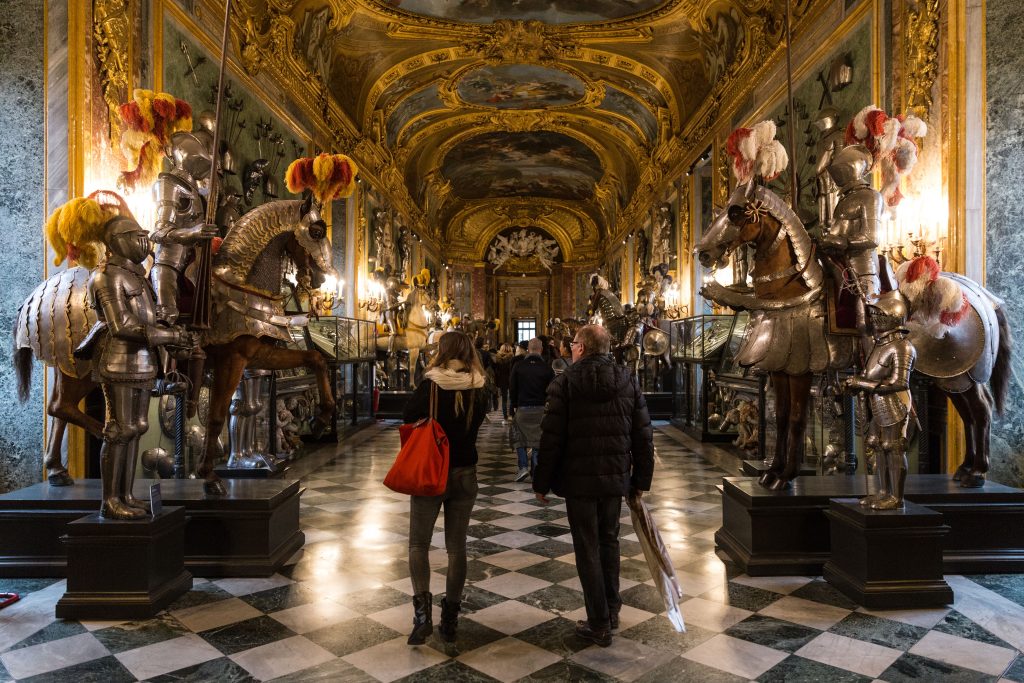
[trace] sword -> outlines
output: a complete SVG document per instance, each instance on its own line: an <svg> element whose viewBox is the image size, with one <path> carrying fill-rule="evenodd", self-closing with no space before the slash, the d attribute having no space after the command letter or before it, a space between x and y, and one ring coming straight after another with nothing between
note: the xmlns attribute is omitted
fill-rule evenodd
<svg viewBox="0 0 1024 683"><path fill-rule="evenodd" d="M225 0L225 8L222 41L222 51L219 72L213 134L213 149L209 191L207 199L206 216L207 225L215 225L218 205L219 179L219 148L221 120L224 96L224 86L230 25L231 0ZM210 320L212 276L212 258L210 241L205 241L198 247L197 264L197 277L192 319L190 327L194 330L205 330L210 328Z"/></svg>

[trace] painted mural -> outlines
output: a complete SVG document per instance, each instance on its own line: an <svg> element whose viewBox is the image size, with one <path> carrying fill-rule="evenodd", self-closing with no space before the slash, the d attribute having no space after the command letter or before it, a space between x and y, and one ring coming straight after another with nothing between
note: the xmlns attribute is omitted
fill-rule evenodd
<svg viewBox="0 0 1024 683"><path fill-rule="evenodd" d="M580 101L584 96L585 86L578 78L562 70L535 65L512 64L485 67L472 71L459 82L457 89L459 97L466 103L503 109L536 109L570 105Z"/></svg>
<svg viewBox="0 0 1024 683"><path fill-rule="evenodd" d="M439 96L439 88L437 84L432 84L408 96L399 103L389 117L386 125L388 145L394 145L397 141L400 131L417 115L434 109L443 109L444 105Z"/></svg>
<svg viewBox="0 0 1024 683"><path fill-rule="evenodd" d="M571 200L584 200L593 197L595 183L599 181L603 173L600 161L594 152L580 141L563 134L545 131L524 133L490 133L477 136L455 147L446 155L441 172L452 184L455 194L464 199L529 196Z"/></svg>
<svg viewBox="0 0 1024 683"><path fill-rule="evenodd" d="M638 95L653 111L660 107L664 108L668 106L665 96L652 84L638 77L608 69L592 67L585 74L595 80L604 80L620 89Z"/></svg>
<svg viewBox="0 0 1024 683"><path fill-rule="evenodd" d="M637 99L611 86L606 86L606 93L604 99L598 108L602 110L614 113L636 123L642 130L649 143L656 141L658 133L658 123L654 114Z"/></svg>
<svg viewBox="0 0 1024 683"><path fill-rule="evenodd" d="M413 13L437 18L478 23L491 23L498 19L527 20L537 20L553 24L596 22L622 18L646 12L664 4L666 0L380 0L386 4Z"/></svg>

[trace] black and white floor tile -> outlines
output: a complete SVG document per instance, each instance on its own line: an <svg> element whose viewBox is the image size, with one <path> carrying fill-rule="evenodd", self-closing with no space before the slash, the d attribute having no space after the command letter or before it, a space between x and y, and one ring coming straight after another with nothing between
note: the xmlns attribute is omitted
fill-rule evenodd
<svg viewBox="0 0 1024 683"><path fill-rule="evenodd" d="M337 459L306 478L301 511L307 544L278 575L263 579L196 580L192 591L155 619L132 623L55 621L54 605L65 589L63 580L11 580L0 582L0 589L21 592L23 600L0 612L0 680L97 682L266 681L641 681L831 681L949 682L1024 681L1024 576L948 576L957 596L952 608L875 612L860 608L815 577L755 578L739 574L715 556L713 536L722 515L716 486L723 473L700 457L701 446L668 429L655 433L659 459L650 503L670 550L686 596L682 605L688 631L677 634L666 619L626 512L622 520L622 625L610 648L592 646L573 635L573 623L584 615L563 503L544 507L535 501L528 483L514 484L515 458L507 449L501 418L492 413L481 434L480 492L469 533L469 579L457 644L448 646L433 636L424 647L410 648L405 642L412 616L407 563L408 500L380 484L398 447L397 430L388 428L356 446L339 445ZM440 520L431 555L433 592L443 593L446 564Z"/></svg>

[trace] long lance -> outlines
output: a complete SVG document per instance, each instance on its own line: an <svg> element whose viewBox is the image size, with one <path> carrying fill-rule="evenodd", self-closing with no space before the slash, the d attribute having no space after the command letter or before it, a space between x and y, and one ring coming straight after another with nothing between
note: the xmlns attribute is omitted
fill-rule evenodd
<svg viewBox="0 0 1024 683"><path fill-rule="evenodd" d="M787 75L787 100L789 112L788 121L789 152L790 160L789 166L790 172L790 188L792 210L799 215L799 195L800 191L796 166L796 125L795 121L796 113L794 105L793 84L792 49L792 23L791 0L785 0L786 61Z"/></svg>
<svg viewBox="0 0 1024 683"><path fill-rule="evenodd" d="M224 94L225 76L230 26L231 0L225 0L224 21L221 47L222 51L219 72L213 134L213 151L206 211L206 225L215 225L218 205L219 182L220 133ZM197 330L209 330L211 309L212 267L212 257L210 241L204 241L198 248L197 274L196 291L194 301L191 328Z"/></svg>

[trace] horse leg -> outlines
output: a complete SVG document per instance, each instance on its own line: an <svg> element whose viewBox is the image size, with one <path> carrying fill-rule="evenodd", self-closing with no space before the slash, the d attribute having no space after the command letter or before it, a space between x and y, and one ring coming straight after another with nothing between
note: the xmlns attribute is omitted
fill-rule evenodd
<svg viewBox="0 0 1024 683"><path fill-rule="evenodd" d="M210 367L214 368L204 451L196 469L198 475L204 479L204 491L210 495L226 495L226 488L214 470L212 459L216 444L226 422L231 401L246 366L247 359L242 351L244 347L236 341L230 344L210 351Z"/></svg>
<svg viewBox="0 0 1024 683"><path fill-rule="evenodd" d="M770 489L784 469L784 454L788 447L788 440L789 436L787 427L788 417L787 412L790 401L790 395L789 376L779 372L771 373L776 415L776 439L774 452L768 464L768 468L759 479L759 483L763 486Z"/></svg>
<svg viewBox="0 0 1024 683"><path fill-rule="evenodd" d="M972 488L980 488L984 486L989 466L989 442L992 414L992 406L985 389L981 384L975 383L972 388L963 394L968 407L972 428L968 436L973 443L974 458L969 473L960 480L961 487Z"/></svg>
<svg viewBox="0 0 1024 683"><path fill-rule="evenodd" d="M319 351L282 348L260 343L249 359L249 367L267 370L278 370L305 367L315 373L320 397L320 411L311 424L311 430L315 438L319 438L332 423L336 405L326 361Z"/></svg>
<svg viewBox="0 0 1024 683"><path fill-rule="evenodd" d="M67 423L74 424L84 429L97 438L102 438L102 423L83 412L79 407L80 403L96 385L90 378L75 378L58 371L55 375L52 396L47 412L52 416L51 431L44 464L47 471L47 482L53 486L69 486L75 484L62 461L61 450Z"/></svg>
<svg viewBox="0 0 1024 683"><path fill-rule="evenodd" d="M787 431L787 448L784 453L785 459L785 465L781 474L770 487L775 490L780 490L788 487L790 482L798 476L800 467L803 461L805 442L804 438L807 425L810 392L813 376L810 372L800 375L788 376L789 386L789 400L787 420L785 427Z"/></svg>
<svg viewBox="0 0 1024 683"><path fill-rule="evenodd" d="M961 481L968 477L975 464L976 455L974 434L975 430L975 424L971 416L971 409L965 393L953 393L943 392L948 398L963 421L965 434L965 456L963 461L951 476L954 481Z"/></svg>
<svg viewBox="0 0 1024 683"><path fill-rule="evenodd" d="M408 350L409 356L409 379L408 388L412 391L415 387L415 378L419 354L420 348L410 346Z"/></svg>

